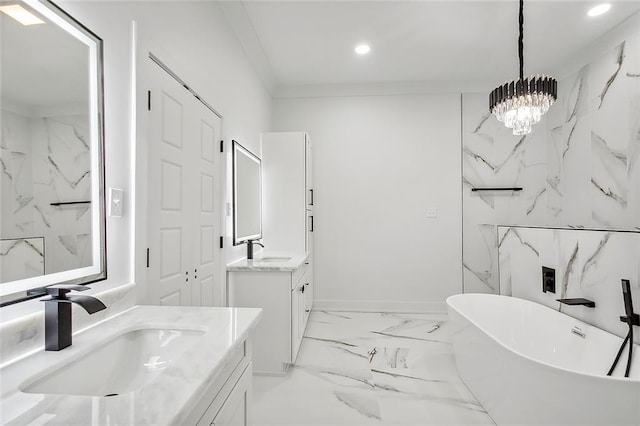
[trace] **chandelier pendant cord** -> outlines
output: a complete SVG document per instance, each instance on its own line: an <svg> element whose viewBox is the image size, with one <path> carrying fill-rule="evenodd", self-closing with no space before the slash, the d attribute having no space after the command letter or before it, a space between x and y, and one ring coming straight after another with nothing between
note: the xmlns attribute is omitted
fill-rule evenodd
<svg viewBox="0 0 640 426"><path fill-rule="evenodd" d="M523 42L524 13L523 8L524 10L524 0L519 0L519 37L518 41L519 63L519 76L521 81L525 80L524 79L524 58L523 53L524 49Z"/></svg>

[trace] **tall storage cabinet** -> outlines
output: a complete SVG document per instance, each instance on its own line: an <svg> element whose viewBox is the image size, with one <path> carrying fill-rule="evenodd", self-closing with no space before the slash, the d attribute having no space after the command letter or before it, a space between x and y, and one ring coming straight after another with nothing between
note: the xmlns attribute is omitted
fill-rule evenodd
<svg viewBox="0 0 640 426"><path fill-rule="evenodd" d="M263 240L268 251L299 252L313 252L313 229L314 225L313 210L314 199L312 173L312 146L308 135L303 132L285 132L281 133L262 133L263 194Z"/></svg>
<svg viewBox="0 0 640 426"><path fill-rule="evenodd" d="M289 363L294 363L296 358L313 304L314 287L313 282L313 247L314 215L313 211L314 199L312 163L312 146L309 136L303 132L287 132L285 133L262 133L261 138L263 183L263 240L266 251L305 255L302 278L291 280L290 297L286 299L290 304L290 354ZM269 363L263 370L271 371L283 364ZM266 319L270 314L270 309L275 309L275 305L264 306ZM259 350L255 364L261 368L262 357ZM273 352L273 343L268 349Z"/></svg>

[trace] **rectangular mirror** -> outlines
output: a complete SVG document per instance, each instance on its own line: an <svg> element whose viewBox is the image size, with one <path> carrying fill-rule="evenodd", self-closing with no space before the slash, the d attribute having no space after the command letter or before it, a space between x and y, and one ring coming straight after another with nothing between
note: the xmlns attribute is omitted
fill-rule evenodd
<svg viewBox="0 0 640 426"><path fill-rule="evenodd" d="M233 169L233 208L234 216L233 237L234 245L238 245L249 240L262 239L261 195L261 160L255 155L241 145L237 141L233 141L232 155Z"/></svg>
<svg viewBox="0 0 640 426"><path fill-rule="evenodd" d="M0 306L41 295L45 286L63 282L82 284L106 278L103 143L103 99L102 40L51 2L43 0L0 1L0 62L3 68L0 77Z"/></svg>

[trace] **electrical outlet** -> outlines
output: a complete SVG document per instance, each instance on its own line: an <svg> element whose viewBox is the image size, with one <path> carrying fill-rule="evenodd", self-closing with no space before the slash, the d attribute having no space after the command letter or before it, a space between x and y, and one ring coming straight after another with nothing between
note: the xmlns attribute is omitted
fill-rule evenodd
<svg viewBox="0 0 640 426"><path fill-rule="evenodd" d="M111 188L109 190L109 216L114 217L122 217L123 213L123 189Z"/></svg>
<svg viewBox="0 0 640 426"><path fill-rule="evenodd" d="M429 208L428 210L427 208L426 217L429 218L437 218L438 214L437 208Z"/></svg>

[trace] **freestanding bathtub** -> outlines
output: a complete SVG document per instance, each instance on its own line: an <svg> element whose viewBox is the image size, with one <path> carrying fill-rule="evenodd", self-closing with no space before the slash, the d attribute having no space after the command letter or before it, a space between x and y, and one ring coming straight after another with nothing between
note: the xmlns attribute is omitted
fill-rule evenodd
<svg viewBox="0 0 640 426"><path fill-rule="evenodd" d="M498 425L640 425L640 346L635 344L630 378L623 378L628 351L627 346L612 377L606 376L623 339L537 303L508 296L477 294L462 294L449 297L447 301L448 313L454 327L453 343L457 368L460 377Z"/></svg>

